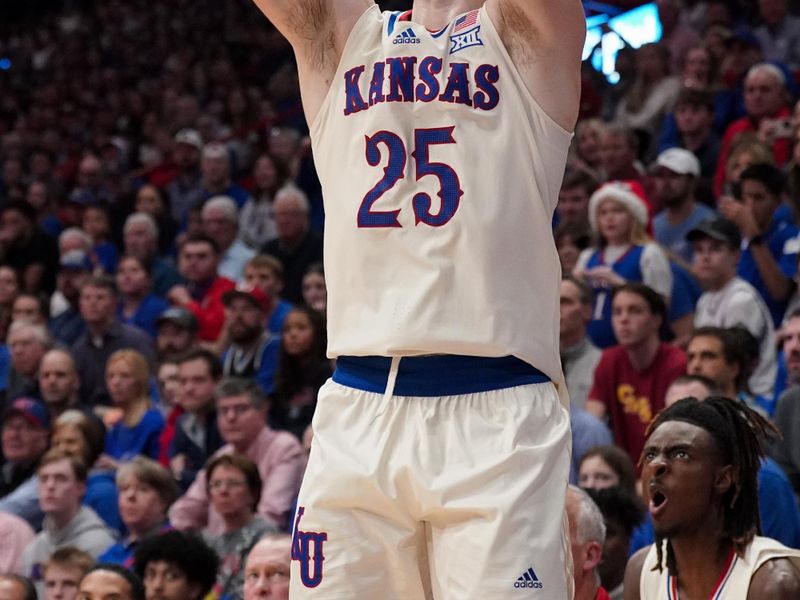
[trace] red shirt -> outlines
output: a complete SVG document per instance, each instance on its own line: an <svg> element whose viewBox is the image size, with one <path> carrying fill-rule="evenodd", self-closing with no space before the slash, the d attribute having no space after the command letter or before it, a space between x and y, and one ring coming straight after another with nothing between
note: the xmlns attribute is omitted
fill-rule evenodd
<svg viewBox="0 0 800 600"><path fill-rule="evenodd" d="M199 325L198 338L202 341L214 341L219 337L225 318L222 297L226 292L234 288L236 284L231 280L224 277L217 277L205 292L200 300L191 302L185 307L195 315Z"/></svg>
<svg viewBox="0 0 800 600"><path fill-rule="evenodd" d="M682 350L670 344L662 342L650 366L642 371L637 371L630 362L628 352L623 346L614 346L604 351L595 371L593 385L588 398L601 402L605 405L614 437L618 446L627 451L637 465L645 440L645 430L657 412L664 408L664 397L667 389L674 379L686 372L686 357Z"/></svg>
<svg viewBox="0 0 800 600"><path fill-rule="evenodd" d="M726 177L727 164L730 154L731 148L736 138L741 134L747 132L758 132L758 126L750 118L745 116L731 123L726 130L721 145L713 185L715 197L719 197L722 193ZM772 145L773 156L778 166L784 166L791 156L791 138L776 138ZM791 116L790 108L784 107L772 118L783 119Z"/></svg>

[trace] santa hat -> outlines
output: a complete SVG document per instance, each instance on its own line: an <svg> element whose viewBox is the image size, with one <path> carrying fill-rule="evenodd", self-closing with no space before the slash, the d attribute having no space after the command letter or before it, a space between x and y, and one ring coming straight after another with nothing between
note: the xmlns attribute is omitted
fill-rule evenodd
<svg viewBox="0 0 800 600"><path fill-rule="evenodd" d="M604 184L591 195L588 208L590 224L593 231L597 231L597 212L600 205L603 201L610 199L621 203L644 228L648 229L650 213L650 204L641 185L637 181L629 180L627 181L612 181Z"/></svg>

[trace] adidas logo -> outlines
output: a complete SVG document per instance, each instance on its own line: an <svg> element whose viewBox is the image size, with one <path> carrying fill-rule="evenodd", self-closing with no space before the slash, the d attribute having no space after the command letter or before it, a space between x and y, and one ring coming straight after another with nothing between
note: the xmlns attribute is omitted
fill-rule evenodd
<svg viewBox="0 0 800 600"><path fill-rule="evenodd" d="M408 28L396 36L393 41L393 44L417 44L421 43L420 39L417 37L412 28Z"/></svg>
<svg viewBox="0 0 800 600"><path fill-rule="evenodd" d="M527 588L542 589L542 583L538 579L532 567L519 576L514 585L515 588Z"/></svg>

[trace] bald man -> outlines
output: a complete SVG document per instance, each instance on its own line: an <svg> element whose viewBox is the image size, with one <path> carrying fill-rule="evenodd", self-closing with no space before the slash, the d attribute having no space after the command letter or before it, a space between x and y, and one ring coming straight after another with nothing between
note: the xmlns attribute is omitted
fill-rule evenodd
<svg viewBox="0 0 800 600"><path fill-rule="evenodd" d="M267 598L274 600L288 600L289 596L290 559L291 549L291 536L284 534L277 534L264 537L253 547L247 558L245 570L244 600L255 600Z"/></svg>
<svg viewBox="0 0 800 600"><path fill-rule="evenodd" d="M84 409L79 397L80 379L73 358L69 353L61 349L54 349L49 351L43 356L39 370L38 377L41 396L47 406L52 422L66 410L72 408Z"/></svg>

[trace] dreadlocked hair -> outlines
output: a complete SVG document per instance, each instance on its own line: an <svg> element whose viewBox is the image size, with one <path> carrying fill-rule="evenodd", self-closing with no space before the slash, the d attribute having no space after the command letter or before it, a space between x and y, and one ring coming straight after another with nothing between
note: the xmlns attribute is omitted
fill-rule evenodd
<svg viewBox="0 0 800 600"><path fill-rule="evenodd" d="M647 428L645 438L649 437L661 424L671 421L680 421L702 428L711 435L724 464L734 466L734 485L723 495L723 526L722 539L731 543L740 557L753 537L761 532L761 526L758 505L758 493L757 476L765 453L764 446L768 439L779 436L778 430L762 416L741 402L720 396L713 396L703 401L692 398L682 399L659 413ZM661 572L663 557L663 538L656 533L657 560L655 569ZM671 545L667 544L667 567L674 572L675 568Z"/></svg>

